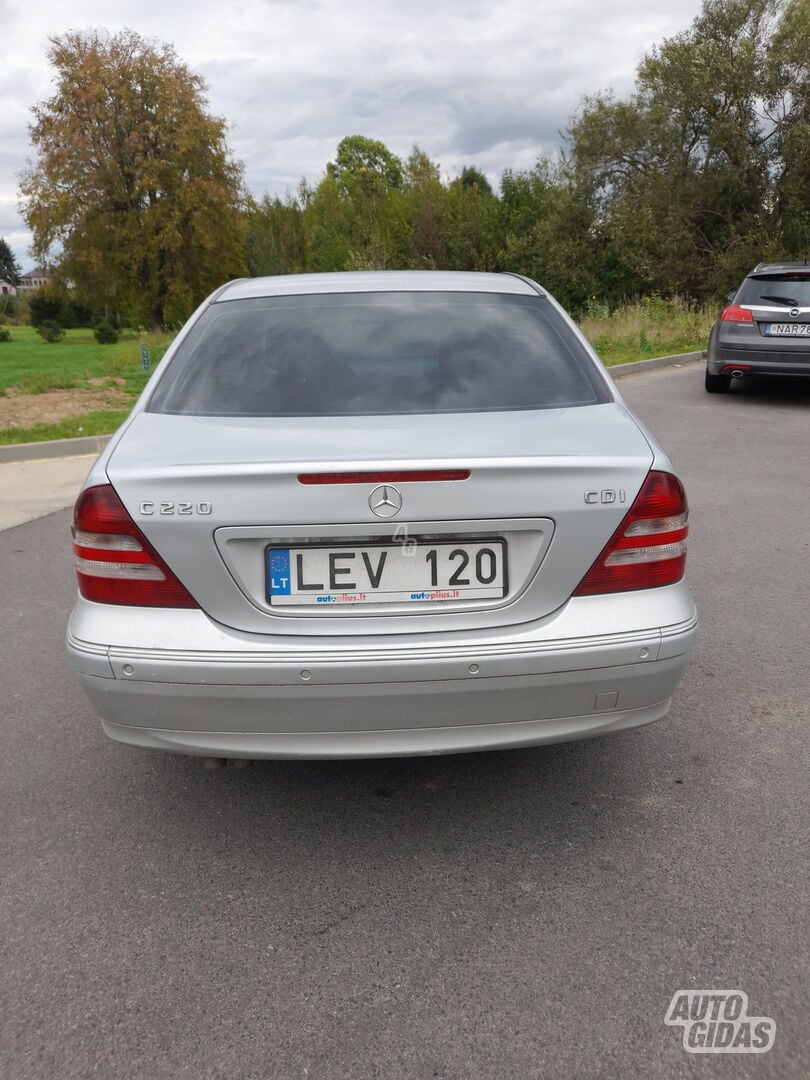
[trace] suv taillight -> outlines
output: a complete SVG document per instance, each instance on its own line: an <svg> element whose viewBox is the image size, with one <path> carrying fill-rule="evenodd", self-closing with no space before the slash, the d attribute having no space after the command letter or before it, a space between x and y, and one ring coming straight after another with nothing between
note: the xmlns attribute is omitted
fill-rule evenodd
<svg viewBox="0 0 810 1080"><path fill-rule="evenodd" d="M683 486L678 479L669 473L652 471L648 475L633 504L619 527L574 593L579 596L628 591L669 585L680 580L685 571L688 506Z"/></svg>
<svg viewBox="0 0 810 1080"><path fill-rule="evenodd" d="M79 592L86 599L100 603L155 607L197 608L198 604L166 565L136 525L111 485L102 485L87 489L79 497L75 505L72 532Z"/></svg>
<svg viewBox="0 0 810 1080"><path fill-rule="evenodd" d="M753 315L751 311L738 305L732 305L725 308L720 315L720 321L738 323L753 323Z"/></svg>

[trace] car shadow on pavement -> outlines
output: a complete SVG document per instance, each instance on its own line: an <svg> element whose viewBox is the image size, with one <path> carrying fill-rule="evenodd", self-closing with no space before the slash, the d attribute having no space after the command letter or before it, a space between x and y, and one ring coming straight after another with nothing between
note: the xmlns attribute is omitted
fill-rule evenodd
<svg viewBox="0 0 810 1080"><path fill-rule="evenodd" d="M732 381L731 388L726 398L743 399L752 404L761 403L770 405L805 406L810 405L810 379L790 378L744 378Z"/></svg>
<svg viewBox="0 0 810 1080"><path fill-rule="evenodd" d="M656 744L666 733L666 721L643 732L621 733L605 738L527 749L429 757L335 761L259 761L244 769L204 770L197 759L133 754L123 748L113 748L135 767L130 783L150 789L141 805L154 806L165 841L168 821L177 847L196 849L202 857L226 843L233 854L254 861L259 850L291 867L310 863L315 845L331 864L375 867L371 877L400 858L417 864L451 855L479 859L486 850L493 866L501 862L512 847L552 861L599 849L607 836L649 829L652 817L665 809L664 789L678 794L669 764L672 754L658 755Z"/></svg>

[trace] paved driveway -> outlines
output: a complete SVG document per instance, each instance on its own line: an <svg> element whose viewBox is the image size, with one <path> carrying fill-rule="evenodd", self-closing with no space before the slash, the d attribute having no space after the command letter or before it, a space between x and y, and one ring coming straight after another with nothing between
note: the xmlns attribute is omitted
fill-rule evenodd
<svg viewBox="0 0 810 1080"><path fill-rule="evenodd" d="M190 759L143 755L107 742L63 667L61 638L72 595L67 510L0 533L3 600L0 880L0 1073L12 1080L85 1078L431 1078L806 1077L810 1072L807 1044L808 619L810 394L783 387L721 398L705 395L698 365L624 378L621 391L667 444L685 478L692 506L690 576L703 616L700 645L668 720L645 730L569 746L446 758L342 763L261 763L247 770L206 773ZM680 1031L663 1023L675 990L733 988L747 992L752 1012L776 1019L776 1047L763 1057L697 1057L683 1052Z"/></svg>

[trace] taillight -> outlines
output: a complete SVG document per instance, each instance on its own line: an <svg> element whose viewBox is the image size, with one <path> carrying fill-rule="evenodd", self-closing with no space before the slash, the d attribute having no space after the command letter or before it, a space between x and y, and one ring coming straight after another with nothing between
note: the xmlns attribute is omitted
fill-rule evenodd
<svg viewBox="0 0 810 1080"><path fill-rule="evenodd" d="M738 305L733 305L726 307L721 313L719 321L737 323L753 323L753 315L751 311Z"/></svg>
<svg viewBox="0 0 810 1080"><path fill-rule="evenodd" d="M135 524L112 486L103 485L87 489L79 497L74 508L73 542L79 591L86 599L100 603L158 607L197 608L198 604L171 571Z"/></svg>
<svg viewBox="0 0 810 1080"><path fill-rule="evenodd" d="M685 570L688 505L683 487L679 480L669 473L652 471L648 475L632 506L617 530L576 590L574 595L591 595L659 587L677 582L683 577Z"/></svg>

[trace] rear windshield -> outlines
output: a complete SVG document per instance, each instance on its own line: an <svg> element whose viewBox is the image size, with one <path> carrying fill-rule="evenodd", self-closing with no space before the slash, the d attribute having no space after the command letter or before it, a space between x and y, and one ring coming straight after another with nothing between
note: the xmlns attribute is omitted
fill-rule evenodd
<svg viewBox="0 0 810 1080"><path fill-rule="evenodd" d="M588 355L555 310L543 298L492 294L406 292L288 296L216 302L207 309L173 356L148 405L151 412L224 416L322 416L518 410L597 404L612 400Z"/></svg>
<svg viewBox="0 0 810 1080"><path fill-rule="evenodd" d="M783 272L748 278L742 285L737 303L748 305L799 307L810 307L810 268L806 272L797 271Z"/></svg>

